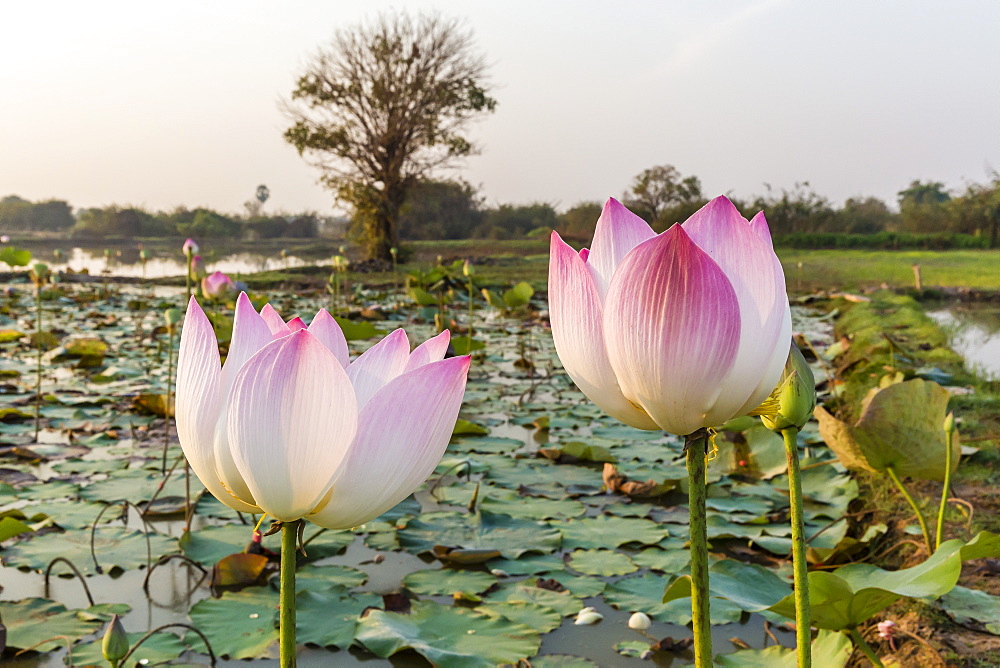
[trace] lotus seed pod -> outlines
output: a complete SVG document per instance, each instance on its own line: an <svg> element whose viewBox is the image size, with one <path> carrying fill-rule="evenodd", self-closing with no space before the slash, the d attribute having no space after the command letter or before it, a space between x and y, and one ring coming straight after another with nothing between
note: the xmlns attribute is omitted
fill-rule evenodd
<svg viewBox="0 0 1000 668"><path fill-rule="evenodd" d="M171 308L164 311L165 320L167 327L172 329L176 324L180 322L182 315L181 309Z"/></svg>

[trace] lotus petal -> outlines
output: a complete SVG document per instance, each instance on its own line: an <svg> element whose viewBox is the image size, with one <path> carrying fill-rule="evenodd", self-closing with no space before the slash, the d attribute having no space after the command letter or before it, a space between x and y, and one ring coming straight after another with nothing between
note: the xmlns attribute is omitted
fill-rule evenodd
<svg viewBox="0 0 1000 668"><path fill-rule="evenodd" d="M261 309L260 314L270 329L272 334L276 336L288 333L288 328L284 321L274 308L268 303Z"/></svg>
<svg viewBox="0 0 1000 668"><path fill-rule="evenodd" d="M443 359L447 351L450 340L451 331L446 329L439 334L429 339L415 348L409 356L405 370L406 372L411 371L424 365L433 362Z"/></svg>
<svg viewBox="0 0 1000 668"><path fill-rule="evenodd" d="M348 344L343 332L336 320L324 309L320 309L309 325L309 331L319 339L335 356L345 369L350 363Z"/></svg>
<svg viewBox="0 0 1000 668"><path fill-rule="evenodd" d="M464 356L429 363L396 378L376 393L362 409L357 435L333 485L331 495L309 520L323 527L341 529L354 527L377 517L403 500L433 472L446 448L456 421L465 386L471 358Z"/></svg>
<svg viewBox="0 0 1000 668"><path fill-rule="evenodd" d="M623 394L608 357L603 326L601 298L591 273L581 257L554 232L551 237L549 279L549 302L552 333L557 353L566 371L584 394L606 412L622 422L641 429L654 430L660 428L643 410L627 400Z"/></svg>
<svg viewBox="0 0 1000 668"><path fill-rule="evenodd" d="M408 340L404 330L400 328L395 330L362 354L346 370L356 393L359 410L380 389L403 372L407 365L410 354Z"/></svg>
<svg viewBox="0 0 1000 668"><path fill-rule="evenodd" d="M716 409L723 382L731 373L737 358L741 332L740 305L734 288L719 265L694 243L682 226L676 225L664 233L637 246L623 260L609 286L603 316L608 356L626 398L643 409L664 431L684 436L702 427L720 425L734 415Z"/></svg>
<svg viewBox="0 0 1000 668"><path fill-rule="evenodd" d="M647 223L630 211L614 198L609 198L606 202L596 226L594 239L590 250L585 259L594 277L594 281L599 295L603 300L613 275L624 257L636 246L656 235Z"/></svg>
<svg viewBox="0 0 1000 668"><path fill-rule="evenodd" d="M291 335L269 343L243 366L235 379L229 405L228 428L231 449L236 466L260 509L280 521L294 521L309 513L326 495L356 433L358 416L354 391L344 370L332 352L307 330L299 330Z"/></svg>

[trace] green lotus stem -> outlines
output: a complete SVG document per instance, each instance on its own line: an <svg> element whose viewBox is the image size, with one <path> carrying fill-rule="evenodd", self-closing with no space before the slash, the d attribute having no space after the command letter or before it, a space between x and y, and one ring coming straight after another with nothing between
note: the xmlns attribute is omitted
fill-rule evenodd
<svg viewBox="0 0 1000 668"><path fill-rule="evenodd" d="M944 518L947 508L947 504L950 493L950 489L952 466L952 453L954 429L952 425L952 429L946 429L945 475L943 485L942 495L937 518L935 542L935 549L939 548L942 541L943 535Z"/></svg>
<svg viewBox="0 0 1000 668"><path fill-rule="evenodd" d="M852 628L848 631L855 644L872 663L876 668L884 668L884 665L856 628Z"/></svg>
<svg viewBox="0 0 1000 668"><path fill-rule="evenodd" d="M689 487L689 514L692 602L692 618L694 661L695 668L712 668L712 645L710 617L706 497L707 493L706 467L708 431L702 428L686 436L685 448Z"/></svg>
<svg viewBox="0 0 1000 668"><path fill-rule="evenodd" d="M36 336L37 358L36 371L35 422L34 441L37 443L40 431L40 410L42 398L41 392L42 378L42 317L43 319L41 283L36 286Z"/></svg>
<svg viewBox="0 0 1000 668"><path fill-rule="evenodd" d="M474 306L473 293L473 285L472 278L470 275L468 278L469 306L468 311L468 318L467 347L466 354L471 354L472 350L473 322L473 310Z"/></svg>
<svg viewBox="0 0 1000 668"><path fill-rule="evenodd" d="M192 273L193 253L186 253L186 291L187 299L189 302L192 292Z"/></svg>
<svg viewBox="0 0 1000 668"><path fill-rule="evenodd" d="M174 327L168 327L168 373L165 406L165 414L164 437L162 461L162 471L164 474L166 470L167 452L169 443L170 423L170 414L172 387L173 357L174 343Z"/></svg>
<svg viewBox="0 0 1000 668"><path fill-rule="evenodd" d="M923 536L929 552L933 551L929 530L923 514L913 498L902 483L897 474L892 466L887 466L886 471L891 479L903 495L915 513L917 519L922 531Z"/></svg>
<svg viewBox="0 0 1000 668"><path fill-rule="evenodd" d="M806 543L804 533L803 500L801 473L799 464L797 438L798 429L793 426L781 430L784 441L788 467L794 580L794 599L796 618L796 635L798 664L799 668L809 668L811 664L811 617L809 597L808 568L806 557Z"/></svg>
<svg viewBox="0 0 1000 668"><path fill-rule="evenodd" d="M296 633L295 582L296 554L299 521L282 523L282 536L280 570L279 650L280 664L281 668L293 668L296 664Z"/></svg>

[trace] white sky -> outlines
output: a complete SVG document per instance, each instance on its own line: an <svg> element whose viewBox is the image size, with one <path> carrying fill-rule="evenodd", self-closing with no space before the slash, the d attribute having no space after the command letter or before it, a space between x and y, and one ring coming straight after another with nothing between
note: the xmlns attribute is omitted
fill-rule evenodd
<svg viewBox="0 0 1000 668"><path fill-rule="evenodd" d="M561 208L622 193L635 173L664 162L701 178L706 195L763 193L765 182L780 190L803 180L836 203L855 195L874 195L890 201L913 179L934 179L959 191L1000 166L1000 2L898 0L814 2L776 0L695 2L619 0L385 1L367 0L96 2L5 2L0 12L0 195L66 199L75 207L129 204L164 210L180 204L238 212L260 182L271 187L270 210L331 212L332 197L317 184L317 175L280 136L288 123L278 109L310 54L340 28L385 8L430 9L466 19L491 66L498 110L471 129L484 151L464 162L460 175L481 188L489 203L545 201Z"/></svg>

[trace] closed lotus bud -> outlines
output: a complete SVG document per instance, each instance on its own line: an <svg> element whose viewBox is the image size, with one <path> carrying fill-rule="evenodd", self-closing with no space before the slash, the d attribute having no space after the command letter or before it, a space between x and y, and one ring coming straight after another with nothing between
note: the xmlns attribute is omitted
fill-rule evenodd
<svg viewBox="0 0 1000 668"><path fill-rule="evenodd" d="M53 256L56 260L60 260L63 258L64 254L62 250L60 249L54 249L52 252Z"/></svg>
<svg viewBox="0 0 1000 668"><path fill-rule="evenodd" d="M186 256L191 257L199 252L199 246L192 238L187 238L182 247L183 252Z"/></svg>
<svg viewBox="0 0 1000 668"><path fill-rule="evenodd" d="M776 412L762 414L761 419L765 426L774 431L779 431L792 427L800 429L807 423L812 414L816 404L815 383L812 372L798 348L793 342L776 392L771 396L777 400Z"/></svg>
<svg viewBox="0 0 1000 668"><path fill-rule="evenodd" d="M220 271L216 271L202 279L201 285L203 293L208 297L212 299L219 299L223 298L231 292L235 290L235 286L231 278Z"/></svg>
<svg viewBox="0 0 1000 668"><path fill-rule="evenodd" d="M474 267L467 259L463 265L463 276L470 277L474 275Z"/></svg>
<svg viewBox="0 0 1000 668"><path fill-rule="evenodd" d="M952 433L955 429L955 418L953 412L949 412L944 421L943 426L944 431L948 434Z"/></svg>
<svg viewBox="0 0 1000 668"><path fill-rule="evenodd" d="M5 234L4 235L0 235L0 243L4 243L5 244L10 242L10 236Z"/></svg>
<svg viewBox="0 0 1000 668"><path fill-rule="evenodd" d="M398 254L398 249L395 247L391 247L389 250L390 254L395 258Z"/></svg>
<svg viewBox="0 0 1000 668"><path fill-rule="evenodd" d="M119 616L115 614L109 623L105 632L102 643L102 653L105 659L115 667L128 652L130 647L126 632L120 620Z"/></svg>
<svg viewBox="0 0 1000 668"><path fill-rule="evenodd" d="M651 625L651 621L648 615L642 612L637 612L632 614L628 621L629 628L636 630L643 631L647 630Z"/></svg>
<svg viewBox="0 0 1000 668"><path fill-rule="evenodd" d="M139 256L140 260L144 263L149 259L149 253L145 249L141 249L139 252Z"/></svg>
<svg viewBox="0 0 1000 668"><path fill-rule="evenodd" d="M164 317L168 329L172 329L180 322L182 315L181 309L172 308L164 310Z"/></svg>
<svg viewBox="0 0 1000 668"><path fill-rule="evenodd" d="M195 255L191 260L191 271L192 277L196 280L200 280L207 275L207 269L204 261L200 255Z"/></svg>
<svg viewBox="0 0 1000 668"><path fill-rule="evenodd" d="M51 273L47 264L39 262L34 264L30 272L30 276L33 283L37 286L44 284L49 278Z"/></svg>

